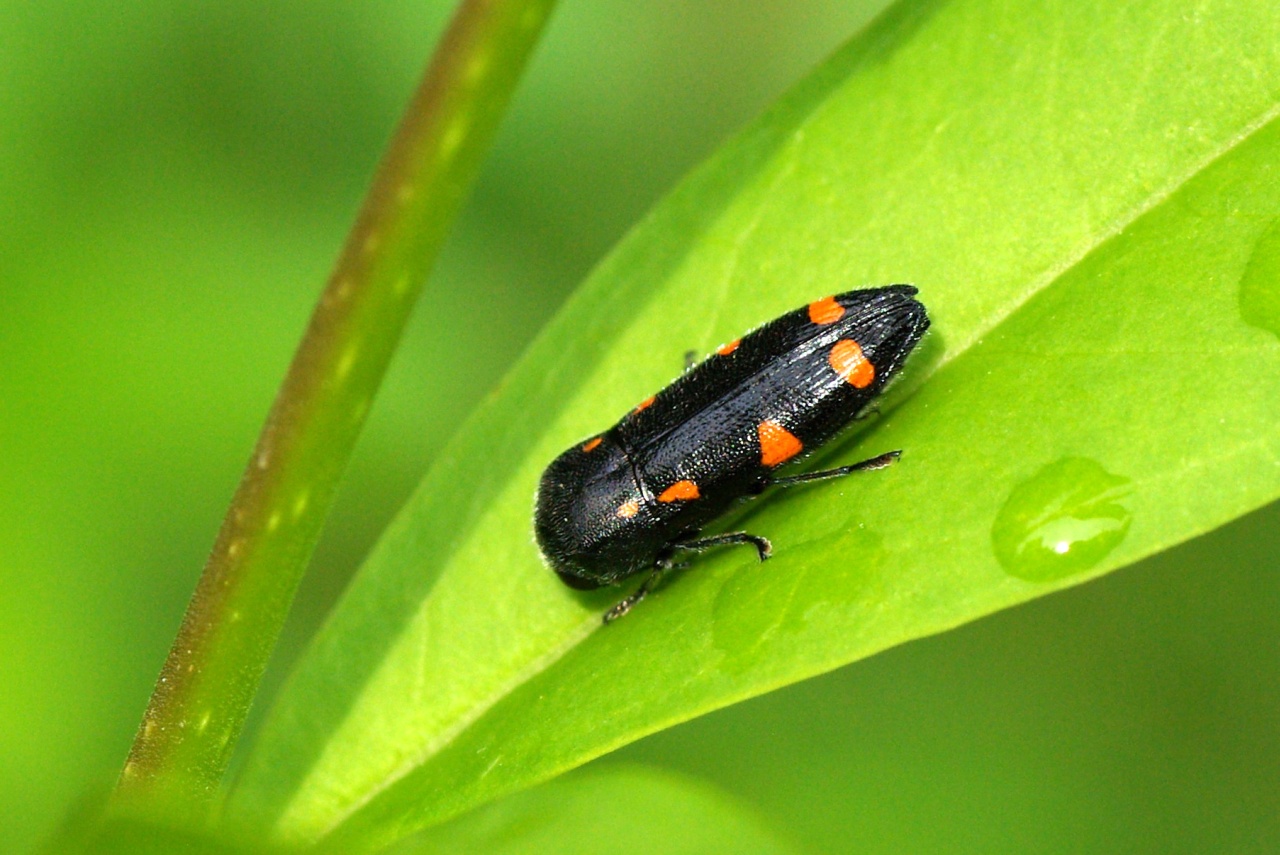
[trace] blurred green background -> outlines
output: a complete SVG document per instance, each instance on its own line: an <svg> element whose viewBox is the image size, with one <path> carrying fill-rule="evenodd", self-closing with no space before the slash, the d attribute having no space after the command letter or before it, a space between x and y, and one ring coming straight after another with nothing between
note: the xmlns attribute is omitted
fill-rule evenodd
<svg viewBox="0 0 1280 855"><path fill-rule="evenodd" d="M443 2L22 3L0 0L0 552L0 850L29 851L88 789L108 785L117 770L264 414L382 148L451 8ZM1280 848L1280 511L1273 507L1137 568L672 729L597 762L646 762L703 778L753 804L778 828L813 852L1273 852ZM886 5L876 1L568 2L559 8L392 368L266 682L270 692L381 528L462 419L592 265L677 178ZM457 322L477 300L502 306L482 328Z"/></svg>

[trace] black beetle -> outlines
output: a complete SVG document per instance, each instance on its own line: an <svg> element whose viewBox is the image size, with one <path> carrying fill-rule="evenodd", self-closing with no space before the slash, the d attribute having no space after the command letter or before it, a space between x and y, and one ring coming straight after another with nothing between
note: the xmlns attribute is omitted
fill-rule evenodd
<svg viewBox="0 0 1280 855"><path fill-rule="evenodd" d="M895 375L930 324L913 286L896 285L832 295L786 314L725 345L654 396L645 400L613 427L570 448L552 462L542 476L536 500L535 533L543 555L564 583L581 590L615 584L644 570L650 573L638 590L605 613L606 623L626 613L656 585L679 553L727 544L752 543L763 561L772 553L768 539L740 531L701 537L700 531L741 498L757 495L767 487L813 481L886 466L899 456L898 450L839 468L785 476L775 475L776 468L824 444L857 417Z"/></svg>

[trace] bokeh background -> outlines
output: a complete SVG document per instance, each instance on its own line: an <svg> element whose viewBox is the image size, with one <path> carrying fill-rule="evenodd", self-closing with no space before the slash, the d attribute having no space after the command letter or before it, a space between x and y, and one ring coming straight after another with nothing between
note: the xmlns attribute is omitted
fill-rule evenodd
<svg viewBox="0 0 1280 855"><path fill-rule="evenodd" d="M175 3L0 0L0 851L29 852L84 793L113 779L266 410L379 155L450 10L441 0ZM701 778L756 806L772 824L811 852L1277 852L1280 841L1280 511L1274 506L1136 568L658 734L597 763L646 762ZM364 553L473 403L487 391L595 261L676 179L885 6L885 0L592 0L559 8L385 384L266 683L271 692ZM464 321L477 300L503 307L478 325Z"/></svg>

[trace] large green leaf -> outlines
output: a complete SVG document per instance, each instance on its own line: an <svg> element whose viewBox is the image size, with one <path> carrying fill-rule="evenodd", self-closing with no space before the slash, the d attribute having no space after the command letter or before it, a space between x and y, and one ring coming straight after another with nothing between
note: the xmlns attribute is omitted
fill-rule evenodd
<svg viewBox="0 0 1280 855"><path fill-rule="evenodd" d="M956 1L901 3L684 183L606 260L459 436L383 539L280 697L231 799L233 815L272 823L280 839L300 843L331 834L346 846L369 846L439 821L676 722L1109 571L1214 527L1280 495L1279 244L1270 228L1279 207L1280 9L1248 0L1187 6L1168 0L1129 3ZM776 559L758 567L747 549L711 554L620 623L602 630L598 614L617 594L586 597L563 588L541 564L530 534L531 499L540 470L559 450L606 425L675 374L685 347L709 348L772 316L830 291L897 280L917 283L935 327L877 418L833 451L840 462L899 447L904 459L892 469L763 499L741 523L774 539ZM474 324L503 306L475 306Z"/></svg>
<svg viewBox="0 0 1280 855"><path fill-rule="evenodd" d="M725 852L760 855L794 855L799 851L746 806L712 786L663 771L633 766L621 766L574 774L506 798L393 847L394 855L439 855L482 852L488 855L537 855L554 852L563 855L718 855Z"/></svg>

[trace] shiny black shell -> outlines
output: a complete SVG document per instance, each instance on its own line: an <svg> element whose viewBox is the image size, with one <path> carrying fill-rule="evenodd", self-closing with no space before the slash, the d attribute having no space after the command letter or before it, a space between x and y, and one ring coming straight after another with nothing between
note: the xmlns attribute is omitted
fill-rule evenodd
<svg viewBox="0 0 1280 855"><path fill-rule="evenodd" d="M738 500L756 494L769 485L775 469L819 447L847 426L896 374L930 323L912 285L896 285L833 295L778 317L716 352L628 414L617 425L566 450L543 473L536 500L535 535L544 557L564 582L580 590L613 584L668 559L677 543L689 540Z"/></svg>

